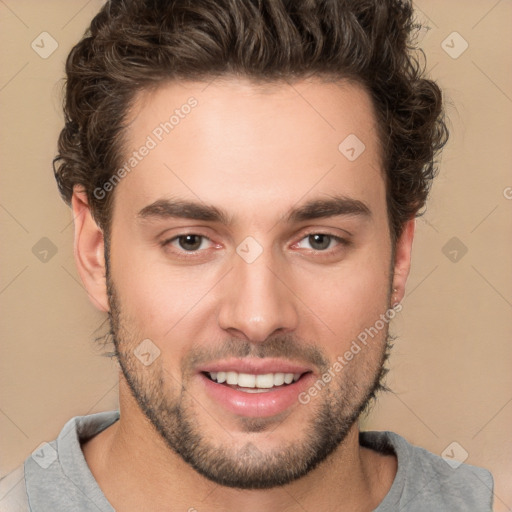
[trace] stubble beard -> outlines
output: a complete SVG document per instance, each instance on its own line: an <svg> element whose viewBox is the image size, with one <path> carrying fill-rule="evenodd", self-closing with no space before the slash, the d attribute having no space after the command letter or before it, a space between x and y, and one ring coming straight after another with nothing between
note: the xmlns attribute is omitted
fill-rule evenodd
<svg viewBox="0 0 512 512"><path fill-rule="evenodd" d="M182 368L181 382L164 369L158 359L145 368L132 352L140 341L133 339L124 319L115 288L107 273L107 285L110 307L110 325L115 354L125 379L137 404L171 450L203 476L220 485L241 489L268 489L290 483L306 475L329 457L343 442L360 415L367 410L379 391L388 389L382 382L387 371L385 365L391 347L387 324L380 340L371 341L381 345L378 363L369 364L360 353L307 405L295 404L281 422L291 421L295 408L310 407L312 411L300 439L288 441L278 448L264 450L254 442L247 442L236 448L231 443L215 444L202 430L194 409L202 411L195 398L191 397L186 388L186 369ZM291 344L289 336L275 337L256 347L244 340L230 340L226 345L228 354L237 357L248 355L289 358ZM280 426L271 418L240 418L241 431L249 433L261 432L262 437ZM324 374L330 365L320 349L309 347L308 358L322 369L320 375ZM365 372L357 371L357 364L366 363Z"/></svg>

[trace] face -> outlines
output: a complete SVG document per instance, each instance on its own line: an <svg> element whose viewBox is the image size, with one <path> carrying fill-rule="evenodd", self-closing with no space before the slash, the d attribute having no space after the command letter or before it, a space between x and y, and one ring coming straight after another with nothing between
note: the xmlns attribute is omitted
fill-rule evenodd
<svg viewBox="0 0 512 512"><path fill-rule="evenodd" d="M232 79L210 83L174 83L136 98L126 136L128 170L116 186L109 246L108 295L113 333L122 371L138 405L171 449L203 475L220 484L239 488L266 488L285 484L305 474L341 445L378 384L386 348L390 300L394 274L384 180L373 110L369 97L360 86L309 81L260 87Z"/></svg>

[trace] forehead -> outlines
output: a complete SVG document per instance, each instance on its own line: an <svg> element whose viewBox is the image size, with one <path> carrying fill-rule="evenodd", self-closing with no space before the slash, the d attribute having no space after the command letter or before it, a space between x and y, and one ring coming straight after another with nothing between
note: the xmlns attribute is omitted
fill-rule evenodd
<svg viewBox="0 0 512 512"><path fill-rule="evenodd" d="M115 203L123 207L140 207L167 196L188 198L231 207L243 214L257 211L259 216L283 206L283 210L307 195L342 194L382 206L385 193L385 181L381 167L380 144L372 102L367 92L359 85L347 82L330 83L318 80L308 80L257 85L245 79L230 78L204 82L171 82L151 91L140 92L132 106L125 138L124 164L128 171L117 187Z"/></svg>

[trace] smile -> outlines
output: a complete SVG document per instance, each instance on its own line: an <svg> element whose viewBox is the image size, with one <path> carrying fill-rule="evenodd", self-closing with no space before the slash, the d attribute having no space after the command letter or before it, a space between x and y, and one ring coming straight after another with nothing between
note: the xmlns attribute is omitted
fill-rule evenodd
<svg viewBox="0 0 512 512"><path fill-rule="evenodd" d="M280 372L276 373L259 374L241 373L234 371L221 371L217 372L207 372L206 374L211 380L220 384L224 384L240 391L250 393L256 393L265 392L289 385L294 382L298 381L303 373L284 373Z"/></svg>
<svg viewBox="0 0 512 512"><path fill-rule="evenodd" d="M215 411L219 407L237 416L248 417L269 417L277 415L299 404L298 395L305 390L316 379L312 368L296 363L279 359L240 359L232 358L223 361L219 361L199 369L198 373L199 381L206 396L211 400Z"/></svg>

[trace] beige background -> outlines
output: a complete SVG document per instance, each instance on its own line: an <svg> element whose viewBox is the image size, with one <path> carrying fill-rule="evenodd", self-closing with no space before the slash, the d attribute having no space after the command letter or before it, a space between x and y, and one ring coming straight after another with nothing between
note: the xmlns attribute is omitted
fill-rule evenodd
<svg viewBox="0 0 512 512"><path fill-rule="evenodd" d="M418 15L431 26L422 39L432 77L440 82L449 102L451 139L443 155L441 169L426 216L418 221L412 271L403 310L392 330L399 335L392 357L388 382L394 392L382 397L370 417L362 422L365 429L394 430L414 442L440 455L454 440L469 454L466 462L488 468L495 474L495 511L512 510L512 267L510 263L512 239L512 139L511 0L423 0L416 2ZM62 78L64 58L99 8L101 0L16 0L0 0L0 37L2 52L0 71L1 134L0 219L2 231L0 289L1 320L0 399L0 476L21 463L42 442L54 439L66 421L74 416L116 408L117 392L115 365L102 356L92 340L106 329L105 317L89 303L75 270L72 252L72 217L67 207L61 202L52 176L51 163L62 122L58 79ZM442 49L442 42L455 30L470 44L467 50L455 60ZM59 43L56 51L44 60L30 45L45 30ZM51 240L57 252L41 262L37 244L43 236ZM462 41L450 37L447 44L458 50ZM445 245L456 236L458 246ZM462 258L461 243L468 249Z"/></svg>

